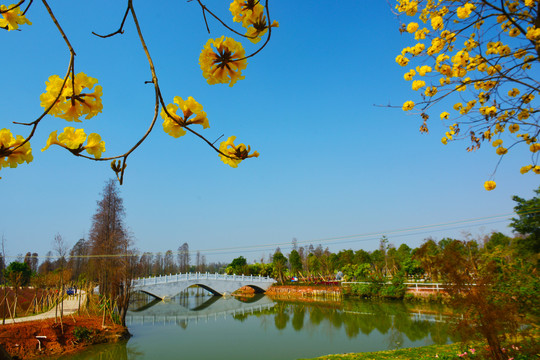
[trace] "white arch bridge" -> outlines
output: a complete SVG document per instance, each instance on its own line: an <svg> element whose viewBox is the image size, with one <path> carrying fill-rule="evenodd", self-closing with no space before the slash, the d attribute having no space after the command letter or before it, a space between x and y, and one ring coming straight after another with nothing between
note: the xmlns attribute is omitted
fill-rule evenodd
<svg viewBox="0 0 540 360"><path fill-rule="evenodd" d="M265 292L276 280L269 277L237 275L229 275L202 273L188 273L145 278L140 278L132 280L131 290L145 293L160 299L171 298L191 286L196 285L205 289L216 295L222 295L229 294L245 286L251 287L258 293Z"/></svg>

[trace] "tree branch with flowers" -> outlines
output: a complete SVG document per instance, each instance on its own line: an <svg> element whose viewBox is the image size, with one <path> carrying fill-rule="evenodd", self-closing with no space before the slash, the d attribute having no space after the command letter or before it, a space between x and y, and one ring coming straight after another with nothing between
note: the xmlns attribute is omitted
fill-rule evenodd
<svg viewBox="0 0 540 360"><path fill-rule="evenodd" d="M400 26L400 31L414 38L415 44L404 48L395 61L404 68L414 62L417 66L409 69L404 75L404 79L411 82L412 90L419 92L418 101L408 100L401 106L404 111L418 113L422 120L420 127L422 133L428 133L430 113L437 104L447 108L437 115L448 129L440 141L445 145L456 140L469 139L468 151L475 151L485 143L490 143L500 158L490 179L483 184L488 192L496 187L494 179L498 166L505 155L513 148L526 146L531 157L525 160L519 170L522 174L531 173L540 174L540 144L538 140L540 132L538 100L540 89L538 74L540 62L540 2L536 0L397 0L396 8L398 15L413 18Z"/></svg>
<svg viewBox="0 0 540 360"><path fill-rule="evenodd" d="M126 8L118 30L106 35L93 34L101 39L124 34L124 25L131 20L135 26L138 38L147 60L151 76L151 83L154 88L154 111L145 133L124 153L103 158L105 143L99 134L91 133L87 136L83 128L68 126L50 133L42 149L43 152L54 145L65 149L75 156L96 161L111 161L111 166L121 184L123 183L127 159L151 134L159 116L163 119L163 131L176 139L189 132L202 140L218 153L221 160L232 167L237 167L239 163L246 159L260 156L257 151L251 152L251 147L243 144L235 144L236 137L232 136L217 146L193 127L198 125L205 129L209 128L209 121L202 105L191 96L186 99L179 96L173 96L173 103L166 104L159 85L158 76L144 37L132 0L126 0ZM12 124L28 128L26 137L19 135L14 135L9 128L0 129L0 169L8 167L15 168L19 165L33 161L31 143L38 142L39 126L51 116L60 118L68 122L79 123L92 118L103 111L102 97L104 89L98 84L98 80L82 72L76 72L75 67L76 52L55 14L46 0L41 0L69 51L69 61L66 73L63 77L52 74L45 83L45 92L40 95L40 104L44 110L35 120L28 122L17 121ZM199 57L199 64L204 77L210 85L227 84L232 87L236 82L245 78L242 72L247 66L247 59L256 55L269 43L273 26L278 28L278 22L270 22L269 0L262 1L256 0L233 0L229 7L233 22L241 23L246 32L242 34L217 16L199 0L195 3L201 8L205 24L209 33L207 14L216 19L227 29L239 37L257 44L264 36L267 40L254 52L247 56L241 43L230 37L223 36L219 38L207 40ZM0 4L0 28L7 31L24 30L24 26L33 24L25 15L34 1L21 0L17 3L8 6ZM26 5L25 10L21 10L22 5Z"/></svg>

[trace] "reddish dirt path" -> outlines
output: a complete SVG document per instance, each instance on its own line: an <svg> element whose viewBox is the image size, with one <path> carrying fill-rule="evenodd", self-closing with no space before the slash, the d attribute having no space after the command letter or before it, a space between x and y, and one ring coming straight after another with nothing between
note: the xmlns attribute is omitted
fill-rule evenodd
<svg viewBox="0 0 540 360"><path fill-rule="evenodd" d="M126 335L125 329L118 325L108 324L102 330L102 320L101 316L65 316L63 321L64 325L64 333L62 334L60 323L52 319L5 325L0 325L0 343L11 356L16 356L22 359L28 359L40 356L48 356L78 351L90 345L99 343L119 341ZM91 331L90 339L85 341L78 341L73 334L73 330L77 327L84 327ZM41 351L39 348L39 342L36 336L46 336L46 339L41 340Z"/></svg>

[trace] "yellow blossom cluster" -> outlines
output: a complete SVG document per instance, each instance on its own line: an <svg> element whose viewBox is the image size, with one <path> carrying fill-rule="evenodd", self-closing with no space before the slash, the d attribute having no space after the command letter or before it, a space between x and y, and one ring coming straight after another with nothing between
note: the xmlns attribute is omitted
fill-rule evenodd
<svg viewBox="0 0 540 360"><path fill-rule="evenodd" d="M155 112L148 130L139 141L123 154L107 158L101 158L106 145L99 134L93 133L87 136L84 130L69 127L51 132L42 151L46 150L53 144L70 151L74 155L103 161L113 159L111 166L121 183L126 165L127 157L144 141L153 129L159 111L163 121L163 128L166 133L176 138L185 135L188 130L201 138L217 152L223 162L235 168L244 159L260 156L257 151L252 152L250 147L243 144L235 145L233 135L220 144L219 149L209 140L195 131L190 125L201 125L204 129L209 128L209 122L202 105L190 96L185 100L177 95L171 104L165 105L149 50L144 39L140 36L140 40L151 68L152 80L156 96ZM4 167L15 167L25 162L30 163L33 159L29 140L37 133L36 129L47 114L72 122L82 122L81 118L90 119L103 111L102 87L97 85L98 80L81 72L75 75L75 52L67 34L49 6L45 4L48 12L59 31L69 50L70 56L68 75L62 77L55 75L50 76L45 83L45 92L40 95L40 104L45 110L35 121L16 123L30 127L28 139L18 134L15 138L9 129L0 129L0 169ZM218 19L228 29L254 43L259 43L266 33L268 40L258 49L248 56L240 42L225 36L208 40L199 56L199 63L204 77L210 85L222 83L232 86L239 80L244 79L242 72L247 67L247 59L261 51L268 43L272 29L279 27L279 22L271 20L268 8L258 0L232 0L229 9L232 14L234 22L240 22L246 31L244 36L230 27L199 1L206 21L206 14L210 14ZM0 28L7 30L18 30L20 25L32 25L25 15L32 4L31 0L24 11L18 6L25 2L21 1L14 5L0 5ZM141 34L139 22L136 17L133 4L128 2L128 9L118 32L98 37L110 37L123 32L124 23L128 15L132 16L139 34Z"/></svg>
<svg viewBox="0 0 540 360"><path fill-rule="evenodd" d="M32 25L32 24L21 11L19 6L10 5L8 8L6 5L0 5L0 27L9 30L7 31L16 30L20 27L18 26L25 24Z"/></svg>
<svg viewBox="0 0 540 360"><path fill-rule="evenodd" d="M26 141L20 134L14 137L10 130L5 128L0 130L0 169L5 167L16 168L20 164L25 163L23 162L30 163L33 159L33 157L30 142Z"/></svg>
<svg viewBox="0 0 540 360"><path fill-rule="evenodd" d="M105 142L101 140L101 135L94 133L92 133L88 136L88 140L86 145L83 144L87 140L87 136L83 129L76 129L72 127L65 127L63 132L58 135L56 130L50 134L45 147L41 149L42 152L48 149L52 145L57 145L67 149L76 154L78 154L86 149L87 154L93 155L96 159L100 159L103 152L105 152Z"/></svg>
<svg viewBox="0 0 540 360"><path fill-rule="evenodd" d="M232 87L238 80L245 79L241 72L247 67L247 61L245 58L245 51L241 44L233 39L228 37L222 36L221 38L215 39L209 39L199 57L199 63L205 77L210 85L221 83L228 83Z"/></svg>
<svg viewBox="0 0 540 360"><path fill-rule="evenodd" d="M269 27L267 24L266 15L264 15L265 7L257 0L234 0L230 5L230 10L233 16L233 21L237 22L241 22L243 27L247 29L245 36L253 43L258 43L267 31ZM273 21L270 27L279 27L278 21Z"/></svg>
<svg viewBox="0 0 540 360"><path fill-rule="evenodd" d="M471 141L468 151L477 150L483 141L492 142L497 155L505 155L513 144L526 143L533 154L533 164L522 168L522 173L535 169L539 161L540 147L534 139L540 132L539 116L540 112L536 97L540 92L534 75L526 73L540 63L540 29L535 22L539 16L539 0L478 1L474 0L396 0L396 10L410 19L402 26L401 31L414 36L415 43L405 46L395 60L402 68L421 60L421 65L411 67L402 77L407 81L411 81L413 90L423 89L420 102L406 101L402 107L405 112L417 108L422 117L421 132L427 132L427 111L436 103L458 98L458 102L453 102L454 113L450 110L440 112L440 119L443 121L457 119L440 141L444 144L457 139L460 124L468 129L464 133ZM503 147L501 136L510 136L511 143ZM495 182L490 180L484 186L490 191L495 188Z"/></svg>
<svg viewBox="0 0 540 360"><path fill-rule="evenodd" d="M46 92L40 95L40 99L42 108L49 109L49 114L69 121L80 122L79 118L85 115L85 119L90 119L102 111L103 107L101 99L102 93L102 86L96 86L98 80L83 73L78 73L73 80L71 76L66 79L61 78L57 75L50 76L46 84ZM93 92L89 92L83 93L84 89L93 90Z"/></svg>
<svg viewBox="0 0 540 360"><path fill-rule="evenodd" d="M192 124L197 124L202 125L204 129L210 128L206 113L203 109L203 106L196 101L193 97L189 96L187 100L184 101L181 97L175 96L173 100L175 104L167 104L166 109L162 109L160 116L164 119L163 126L164 131L171 136L177 138L186 134L185 127ZM177 114L178 110L181 110L181 115ZM196 117L190 118L193 114Z"/></svg>
<svg viewBox="0 0 540 360"><path fill-rule="evenodd" d="M225 141L221 142L219 149L220 153L219 155L221 159L224 163L229 165L234 168L236 168L240 162L248 158L254 157L258 157L260 154L256 151L250 154L251 148L248 144L247 148L244 144L234 145L235 136L231 136Z"/></svg>

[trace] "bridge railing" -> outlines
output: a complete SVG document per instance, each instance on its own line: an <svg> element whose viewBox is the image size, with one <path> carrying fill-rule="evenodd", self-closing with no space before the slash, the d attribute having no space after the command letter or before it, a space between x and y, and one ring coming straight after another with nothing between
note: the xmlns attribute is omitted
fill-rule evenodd
<svg viewBox="0 0 540 360"><path fill-rule="evenodd" d="M171 274L169 275L132 279L132 287L156 284L170 283L174 282L190 280L213 280L232 281L261 282L275 281L274 279L266 276L240 275L230 275L214 273L215 274L196 272L198 273Z"/></svg>

